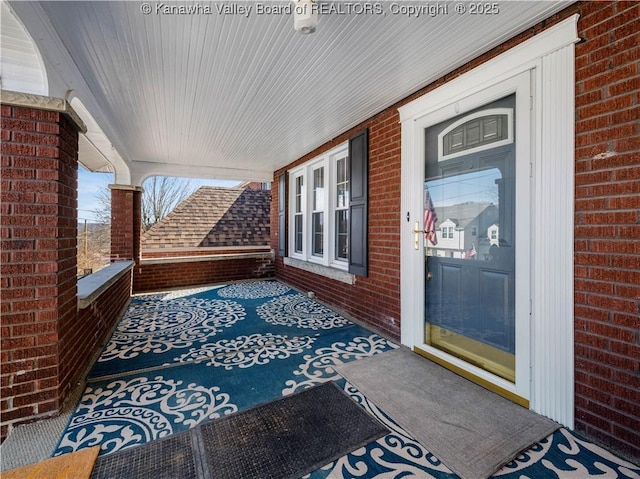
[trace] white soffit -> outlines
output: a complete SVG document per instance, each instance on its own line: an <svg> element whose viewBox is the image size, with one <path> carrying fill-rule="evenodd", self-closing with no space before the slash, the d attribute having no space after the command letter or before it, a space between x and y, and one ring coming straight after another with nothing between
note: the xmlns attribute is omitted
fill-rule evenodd
<svg viewBox="0 0 640 479"><path fill-rule="evenodd" d="M87 130L79 135L78 156L79 163L92 172L108 172L115 173L115 182L130 183L131 178L130 174L130 170L93 117L79 98L75 97L70 100L71 106L84 122Z"/></svg>
<svg viewBox="0 0 640 479"><path fill-rule="evenodd" d="M78 162L87 169L93 172L114 172L113 167L106 160L104 156L90 141L84 134L79 134L78 153Z"/></svg>
<svg viewBox="0 0 640 479"><path fill-rule="evenodd" d="M298 158L434 80L570 4L572 2L510 0L499 3L498 15L455 14L452 2L446 15L412 17L391 12L391 2L381 2L383 14L339 14L321 15L316 33L305 36L294 31L291 15L258 14L256 2L171 3L149 2L151 14L142 14L142 2L66 2L48 1L40 3L41 10L66 51L59 55L70 57L82 76L88 92L77 86L73 93L87 105L98 105L99 111L91 111L95 119L102 119L103 131L138 178L149 172L229 177L231 173L238 179L267 180L273 171ZM162 5L209 6L212 13L180 14L162 13ZM243 16L236 7L252 7L251 13ZM289 5L287 1L261 3L272 6ZM235 13L218 13L221 7L231 7ZM344 11L346 3L331 3ZM48 58L53 65L66 63Z"/></svg>

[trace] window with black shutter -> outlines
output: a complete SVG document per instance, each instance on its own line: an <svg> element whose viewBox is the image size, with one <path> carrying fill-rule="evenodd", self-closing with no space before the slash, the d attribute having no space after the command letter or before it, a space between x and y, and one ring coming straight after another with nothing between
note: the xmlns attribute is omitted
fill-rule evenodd
<svg viewBox="0 0 640 479"><path fill-rule="evenodd" d="M350 139L313 159L288 171L289 185L289 240L288 259L301 261L315 267L322 266L348 273L352 281L354 275L367 275L368 131L364 130Z"/></svg>

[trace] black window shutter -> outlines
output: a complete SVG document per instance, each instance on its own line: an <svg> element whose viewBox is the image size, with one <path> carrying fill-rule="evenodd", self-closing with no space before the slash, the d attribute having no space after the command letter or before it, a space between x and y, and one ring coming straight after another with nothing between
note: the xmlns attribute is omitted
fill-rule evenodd
<svg viewBox="0 0 640 479"><path fill-rule="evenodd" d="M285 173L281 173L278 178L278 255L284 258L286 251L286 238L285 217L286 195L286 178Z"/></svg>
<svg viewBox="0 0 640 479"><path fill-rule="evenodd" d="M351 194L349 212L349 273L367 277L368 271L367 260L368 256L367 217L368 189L368 128L349 139L349 177Z"/></svg>

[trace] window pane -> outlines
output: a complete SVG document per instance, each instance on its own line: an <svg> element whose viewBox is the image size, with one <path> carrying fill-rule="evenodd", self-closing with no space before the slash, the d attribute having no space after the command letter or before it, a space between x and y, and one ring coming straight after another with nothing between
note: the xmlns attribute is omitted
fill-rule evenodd
<svg viewBox="0 0 640 479"><path fill-rule="evenodd" d="M338 184L342 183L346 181L346 159L344 158L340 158L342 159L337 160L337 182Z"/></svg>
<svg viewBox="0 0 640 479"><path fill-rule="evenodd" d="M324 203L324 168L319 168L314 171L314 193L313 210L322 210Z"/></svg>
<svg viewBox="0 0 640 479"><path fill-rule="evenodd" d="M302 196L303 178L304 177L300 176L296 178L296 180L295 211L298 213L302 212Z"/></svg>
<svg viewBox="0 0 640 479"><path fill-rule="evenodd" d="M337 195L336 202L336 208L340 209L348 207L348 193L347 186L343 184L344 185L337 185L337 189L336 191Z"/></svg>
<svg viewBox="0 0 640 479"><path fill-rule="evenodd" d="M336 259L344 260L348 260L348 210L336 211Z"/></svg>
<svg viewBox="0 0 640 479"><path fill-rule="evenodd" d="M349 188L347 164L346 158L340 158L336 163L337 172L336 179L336 209L348 208L349 204Z"/></svg>
<svg viewBox="0 0 640 479"><path fill-rule="evenodd" d="M480 142L481 135L480 128L480 121L475 121L469 122L466 126L467 142L467 146L470 147L474 146Z"/></svg>
<svg viewBox="0 0 640 479"><path fill-rule="evenodd" d="M303 222L302 221L302 215L295 215L295 251L302 254L303 246L303 239L302 241L303 235L302 226Z"/></svg>
<svg viewBox="0 0 640 479"><path fill-rule="evenodd" d="M323 256L323 215L322 211L317 213L313 213L312 224L312 252L314 255Z"/></svg>
<svg viewBox="0 0 640 479"><path fill-rule="evenodd" d="M508 116L504 114L488 115L481 118L471 120L459 126L447 134L443 138L443 153L446 155L470 149L502 140L508 138Z"/></svg>
<svg viewBox="0 0 640 479"><path fill-rule="evenodd" d="M458 130L454 130L449 136L450 136L450 148L451 150L455 150L460 148L464 146L463 130L459 129Z"/></svg>
<svg viewBox="0 0 640 479"><path fill-rule="evenodd" d="M498 125L498 116L493 116L495 117L486 118L484 122L484 128L483 137L486 141L499 136Z"/></svg>

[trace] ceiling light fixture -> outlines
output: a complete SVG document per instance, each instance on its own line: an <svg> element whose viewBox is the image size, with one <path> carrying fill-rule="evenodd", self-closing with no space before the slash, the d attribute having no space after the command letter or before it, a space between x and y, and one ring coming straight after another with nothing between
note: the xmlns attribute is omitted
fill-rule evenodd
<svg viewBox="0 0 640 479"><path fill-rule="evenodd" d="M293 0L294 29L299 32L305 34L309 34L315 32L318 20L318 10L316 0Z"/></svg>

